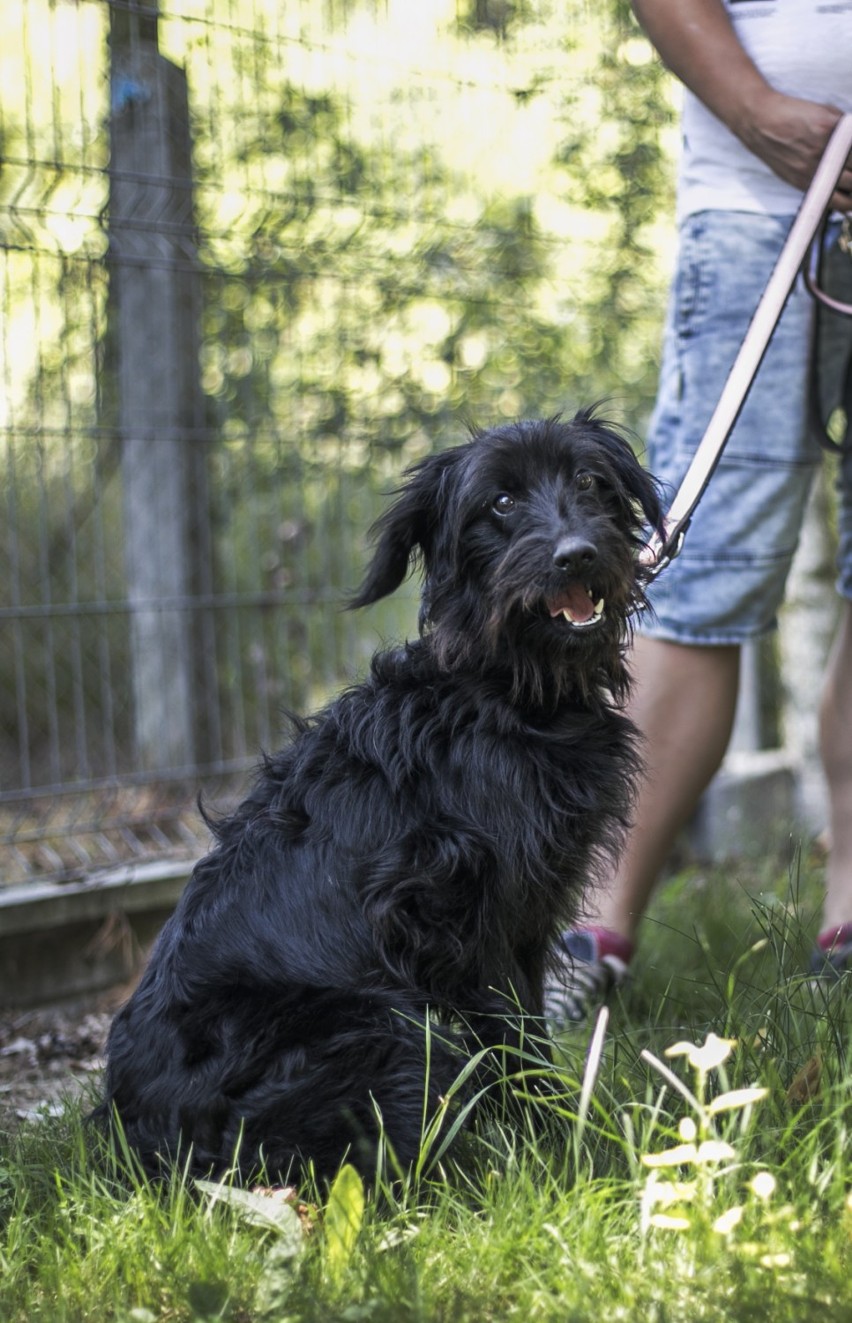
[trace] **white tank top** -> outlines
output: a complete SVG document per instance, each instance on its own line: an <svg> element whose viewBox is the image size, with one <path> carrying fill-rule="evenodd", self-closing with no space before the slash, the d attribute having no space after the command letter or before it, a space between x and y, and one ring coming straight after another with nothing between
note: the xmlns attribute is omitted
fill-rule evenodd
<svg viewBox="0 0 852 1323"><path fill-rule="evenodd" d="M845 112L852 112L852 0L724 0L739 41L768 82L779 92L835 106ZM780 215L795 214L803 194L779 178L738 140L692 93L685 89L682 121L683 145L678 184L678 219L703 210L733 210Z"/></svg>

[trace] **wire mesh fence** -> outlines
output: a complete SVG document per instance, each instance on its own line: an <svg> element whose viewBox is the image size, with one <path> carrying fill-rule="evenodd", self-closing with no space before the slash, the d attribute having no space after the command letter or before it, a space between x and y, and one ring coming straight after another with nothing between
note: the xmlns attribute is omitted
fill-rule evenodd
<svg viewBox="0 0 852 1323"><path fill-rule="evenodd" d="M198 790L227 800L261 750L280 741L285 709L307 710L364 669L377 641L413 631L413 591L358 618L340 609L363 564L365 532L404 467L435 446L463 439L466 423L566 410L608 396L615 415L640 428L652 393L668 232L669 86L623 6L472 0L386 0L5 0L0 17L0 452L3 510L0 538L0 885L41 877L68 878L131 858L199 850Z"/></svg>

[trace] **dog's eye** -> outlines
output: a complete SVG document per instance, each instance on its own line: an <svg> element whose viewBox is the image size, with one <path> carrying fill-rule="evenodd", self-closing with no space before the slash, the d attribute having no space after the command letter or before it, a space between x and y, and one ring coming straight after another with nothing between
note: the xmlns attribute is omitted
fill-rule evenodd
<svg viewBox="0 0 852 1323"><path fill-rule="evenodd" d="M595 485L595 478L590 472L580 472L575 477L575 485L579 491L587 491L592 489Z"/></svg>
<svg viewBox="0 0 852 1323"><path fill-rule="evenodd" d="M515 498L507 493L500 493L495 498L492 504L492 508L494 512L500 515L507 515L514 510L516 503Z"/></svg>

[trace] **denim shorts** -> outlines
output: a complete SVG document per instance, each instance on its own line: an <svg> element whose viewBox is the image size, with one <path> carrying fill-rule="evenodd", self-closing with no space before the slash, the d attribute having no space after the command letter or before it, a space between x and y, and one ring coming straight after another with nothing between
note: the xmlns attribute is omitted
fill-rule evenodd
<svg viewBox="0 0 852 1323"><path fill-rule="evenodd" d="M653 610L642 617L639 630L648 636L685 643L736 644L773 628L797 542L811 484L822 454L808 427L809 354L814 312L813 300L797 281L721 460L698 506L679 557L663 571L648 593ZM662 482L667 505L675 493L706 428L791 225L793 218L715 211L692 215L681 226L678 262L670 297L658 397L650 425L647 464ZM852 598L852 459L843 465L845 490L841 504L841 593Z"/></svg>

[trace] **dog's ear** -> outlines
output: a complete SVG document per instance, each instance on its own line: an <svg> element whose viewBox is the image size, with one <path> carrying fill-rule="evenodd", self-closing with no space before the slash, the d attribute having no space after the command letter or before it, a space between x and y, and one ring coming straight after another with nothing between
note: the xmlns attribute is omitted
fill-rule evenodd
<svg viewBox="0 0 852 1323"><path fill-rule="evenodd" d="M648 526L658 533L662 533L664 517L660 484L640 463L630 451L630 458L626 460L622 476L626 490L641 509Z"/></svg>
<svg viewBox="0 0 852 1323"><path fill-rule="evenodd" d="M402 583L419 551L428 564L437 530L450 504L453 485L452 477L468 447L463 446L425 458L407 471L408 482L399 490L398 499L377 521L371 530L371 536L376 539L376 549L361 587L348 603L350 609L368 605L393 592Z"/></svg>
<svg viewBox="0 0 852 1323"><path fill-rule="evenodd" d="M590 410L577 415L575 421L592 428L597 440L607 453L620 488L629 501L639 506L648 525L656 532L662 532L664 514L662 504L660 484L640 463L626 437L613 425L602 421Z"/></svg>

